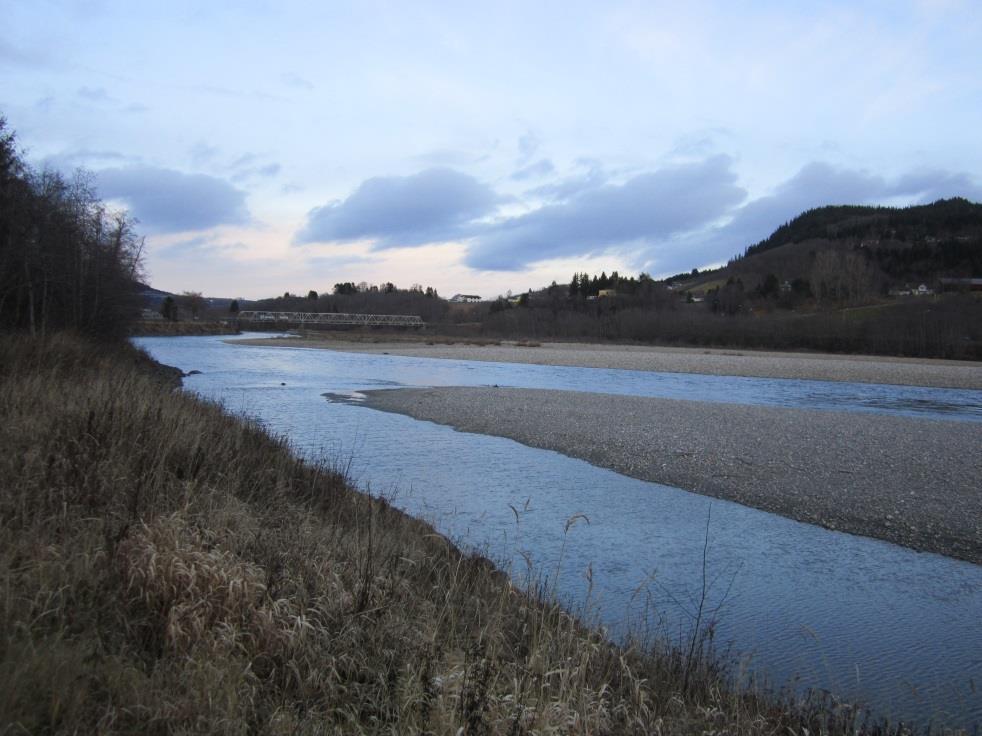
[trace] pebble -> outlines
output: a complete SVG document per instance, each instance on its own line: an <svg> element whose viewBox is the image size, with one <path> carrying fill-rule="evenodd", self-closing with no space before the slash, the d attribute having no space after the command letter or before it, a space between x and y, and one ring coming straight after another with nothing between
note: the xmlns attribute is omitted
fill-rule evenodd
<svg viewBox="0 0 982 736"><path fill-rule="evenodd" d="M738 502L803 521L819 520L827 527L881 539L982 564L982 498L977 457L982 443L982 424L882 415L781 408L562 391L481 387L368 391L365 406L453 426L463 431L508 437L530 446L554 450L632 476Z"/></svg>

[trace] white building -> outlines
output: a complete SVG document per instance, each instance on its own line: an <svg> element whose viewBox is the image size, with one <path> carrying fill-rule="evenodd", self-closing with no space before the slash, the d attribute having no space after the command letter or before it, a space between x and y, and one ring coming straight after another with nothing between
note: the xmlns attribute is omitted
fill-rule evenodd
<svg viewBox="0 0 982 736"><path fill-rule="evenodd" d="M476 295L462 294L457 293L448 300L452 303L474 303L482 301L481 297Z"/></svg>

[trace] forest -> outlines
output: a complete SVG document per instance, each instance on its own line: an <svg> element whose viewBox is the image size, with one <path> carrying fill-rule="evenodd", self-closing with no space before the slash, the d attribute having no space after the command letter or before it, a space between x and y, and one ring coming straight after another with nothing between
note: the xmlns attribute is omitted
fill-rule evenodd
<svg viewBox="0 0 982 736"><path fill-rule="evenodd" d="M17 150L15 134L9 130L6 121L0 116L0 328L22 330L36 336L67 329L102 337L116 337L126 334L141 305L135 286L141 275L142 240L135 231L135 223L127 213L110 209L98 197L90 175L79 171L70 180L53 171L32 169Z"/></svg>

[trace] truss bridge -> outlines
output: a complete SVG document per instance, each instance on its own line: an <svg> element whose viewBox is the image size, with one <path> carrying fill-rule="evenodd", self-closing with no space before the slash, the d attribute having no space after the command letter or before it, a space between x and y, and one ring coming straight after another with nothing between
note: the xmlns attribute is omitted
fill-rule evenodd
<svg viewBox="0 0 982 736"><path fill-rule="evenodd" d="M422 327L426 325L420 316L412 315L362 314L350 313L328 313L265 311L244 310L238 313L237 319L240 324L244 322L261 325L333 326L338 325L383 326Z"/></svg>

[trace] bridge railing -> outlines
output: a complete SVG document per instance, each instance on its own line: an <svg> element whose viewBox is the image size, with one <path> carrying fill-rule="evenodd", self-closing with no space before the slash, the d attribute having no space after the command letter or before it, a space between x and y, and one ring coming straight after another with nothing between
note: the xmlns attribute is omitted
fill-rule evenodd
<svg viewBox="0 0 982 736"><path fill-rule="evenodd" d="M270 325L280 324L341 325L390 326L419 327L426 325L420 316L412 315L362 314L346 313L316 313L295 311L291 312L245 310L238 313L237 320L241 322L247 322Z"/></svg>

